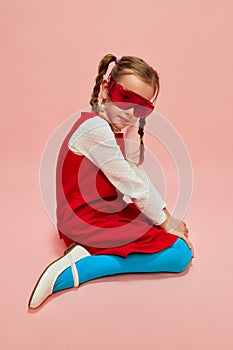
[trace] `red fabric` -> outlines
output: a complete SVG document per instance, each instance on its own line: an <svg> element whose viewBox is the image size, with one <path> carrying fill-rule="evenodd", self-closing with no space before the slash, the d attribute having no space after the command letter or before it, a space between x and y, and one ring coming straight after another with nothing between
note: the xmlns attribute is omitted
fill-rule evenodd
<svg viewBox="0 0 233 350"><path fill-rule="evenodd" d="M123 194L119 192L107 178L101 170L85 157L74 154L68 147L68 142L70 137L79 125L87 119L96 116L96 113L88 112L83 112L80 117L73 126L63 142L58 157L56 173L57 221L57 228L61 238L62 238L67 246L73 242L77 242L86 248L92 255L105 254L112 254L124 257L133 252L152 253L160 251L170 246L176 241L178 237L169 233L165 230L153 224L133 203L127 204L123 200ZM125 156L123 133L115 134L116 140L124 156Z"/></svg>

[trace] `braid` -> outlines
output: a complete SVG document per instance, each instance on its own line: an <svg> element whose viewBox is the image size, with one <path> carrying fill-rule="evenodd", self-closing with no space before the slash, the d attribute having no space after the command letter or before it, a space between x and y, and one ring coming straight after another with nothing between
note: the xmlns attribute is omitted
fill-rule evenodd
<svg viewBox="0 0 233 350"><path fill-rule="evenodd" d="M98 113L99 111L98 104L98 100L100 89L101 84L103 80L103 78L107 71L110 63L116 60L116 56L115 56L111 54L106 54L100 62L98 68L98 74L95 81L95 86L94 86L90 101L90 106L91 104L92 108L93 111Z"/></svg>
<svg viewBox="0 0 233 350"><path fill-rule="evenodd" d="M139 161L138 165L141 165L143 163L144 159L144 149L145 151L143 139L144 133L144 127L146 123L146 122L145 118L140 118L139 120L139 124L138 133L140 137L140 150Z"/></svg>

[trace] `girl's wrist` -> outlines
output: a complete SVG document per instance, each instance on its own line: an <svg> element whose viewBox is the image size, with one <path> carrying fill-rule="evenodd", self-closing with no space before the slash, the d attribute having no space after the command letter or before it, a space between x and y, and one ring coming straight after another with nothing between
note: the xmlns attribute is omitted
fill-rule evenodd
<svg viewBox="0 0 233 350"><path fill-rule="evenodd" d="M171 216L167 209L165 208L163 208L164 220L159 224L162 228L166 228L166 226L168 222L171 217Z"/></svg>
<svg viewBox="0 0 233 350"><path fill-rule="evenodd" d="M163 211L165 214L167 219L168 219L172 216L171 215L167 209L166 206L164 209L163 207Z"/></svg>
<svg viewBox="0 0 233 350"><path fill-rule="evenodd" d="M167 208L163 208L161 212L161 214L157 219L155 223L155 225L160 226L162 227L166 222L167 224L168 219L170 215L168 211L165 209Z"/></svg>

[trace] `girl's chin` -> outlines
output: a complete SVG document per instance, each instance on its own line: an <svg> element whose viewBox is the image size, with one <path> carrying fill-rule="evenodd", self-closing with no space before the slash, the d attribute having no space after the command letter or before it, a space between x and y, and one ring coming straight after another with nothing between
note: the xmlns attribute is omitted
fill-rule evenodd
<svg viewBox="0 0 233 350"><path fill-rule="evenodd" d="M123 129L127 127L127 125L119 123L113 123L112 125L115 130L120 131Z"/></svg>

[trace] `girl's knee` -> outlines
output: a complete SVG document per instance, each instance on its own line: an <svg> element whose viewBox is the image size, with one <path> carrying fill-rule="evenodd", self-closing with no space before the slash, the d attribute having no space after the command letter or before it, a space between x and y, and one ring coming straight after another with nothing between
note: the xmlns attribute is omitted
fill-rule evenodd
<svg viewBox="0 0 233 350"><path fill-rule="evenodd" d="M177 255L175 268L175 272L181 272L185 270L188 266L191 261L192 257L192 252L190 248L189 248L187 244L183 239L180 238L179 237L175 243L175 247L177 251Z"/></svg>

